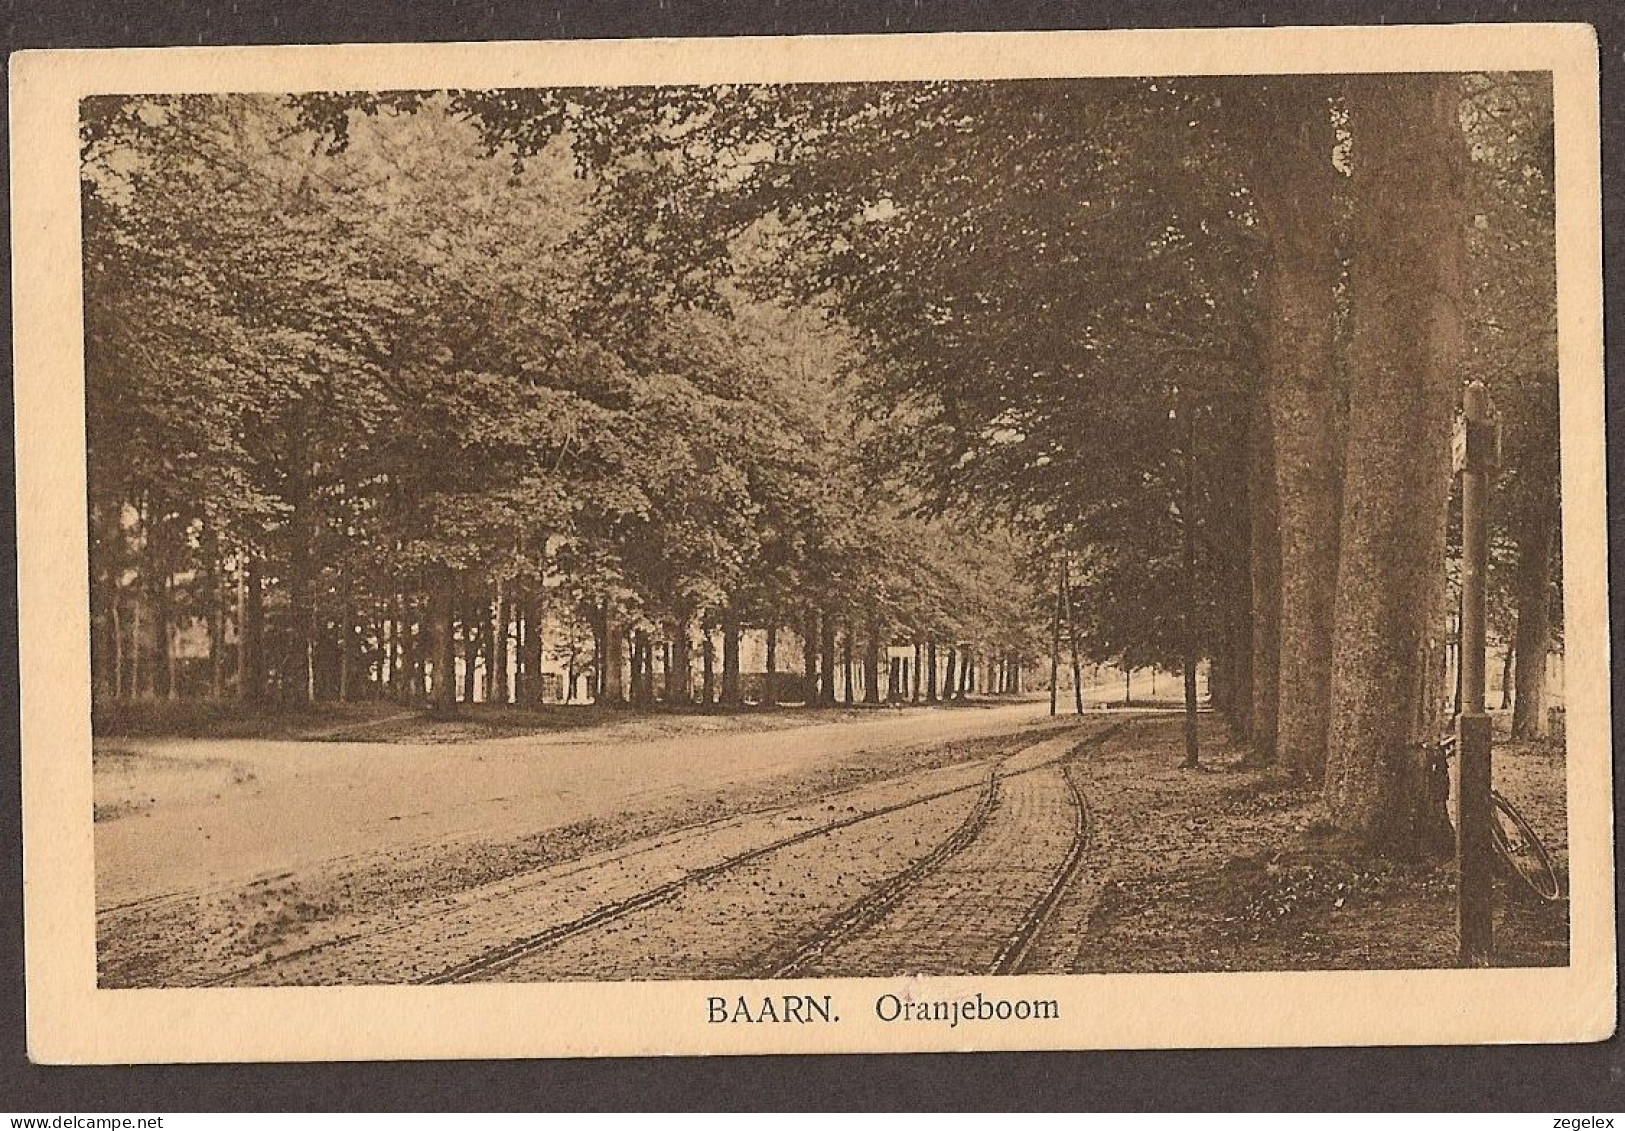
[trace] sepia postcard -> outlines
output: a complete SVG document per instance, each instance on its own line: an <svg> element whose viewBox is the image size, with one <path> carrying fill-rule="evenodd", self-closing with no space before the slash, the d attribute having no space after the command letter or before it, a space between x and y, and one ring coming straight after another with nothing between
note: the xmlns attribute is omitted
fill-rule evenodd
<svg viewBox="0 0 1625 1131"><path fill-rule="evenodd" d="M1535 24L21 52L11 60L12 191L28 1050L36 1062L154 1062L1594 1041L1614 1032L1616 965L1603 434L1598 59L1590 27Z"/></svg>

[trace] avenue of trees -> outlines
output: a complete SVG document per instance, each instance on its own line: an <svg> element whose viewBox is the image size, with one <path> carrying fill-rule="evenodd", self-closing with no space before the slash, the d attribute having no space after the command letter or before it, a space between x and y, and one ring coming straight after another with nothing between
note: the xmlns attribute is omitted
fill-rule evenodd
<svg viewBox="0 0 1625 1131"><path fill-rule="evenodd" d="M608 702L738 698L740 628L792 626L813 644L818 697L834 702L855 641L869 696L880 686L877 645L898 642L942 652L943 682L964 683L963 648L990 673L1031 657L1030 596L1014 572L1022 559L1011 539L917 516L903 485L885 474L872 427L853 411L850 337L828 317L735 295L704 308L625 301L626 256L583 247L600 214L562 154L532 162L525 178L482 156L473 130L436 106L358 126L342 154L315 151L288 103L250 98L109 100L87 104L85 185L87 334L96 670L101 697L178 696L190 690L296 702L383 694L449 709L473 690L429 672L480 674L485 700L540 703L543 648L591 674L595 697ZM208 680L189 686L178 665L178 633L202 620L210 633Z"/></svg>
<svg viewBox="0 0 1625 1131"><path fill-rule="evenodd" d="M93 99L84 103L84 216L95 675L102 698L197 692L301 700L388 695L450 708L474 689L425 675L480 656L487 700L539 702L542 649L580 666L603 702L738 702L740 631L766 629L771 669L819 674L813 694L834 702L842 669L859 664L874 695L886 646L913 645L938 697L975 665L982 687L1010 691L1067 634L1087 661L1182 669L1192 698L1197 665L1250 758L1323 786L1331 820L1378 850L1408 857L1438 850L1449 830L1425 769L1447 715L1453 413L1467 379L1487 383L1505 421L1491 576L1494 631L1510 645L1517 729L1537 733L1560 579L1551 107L1545 77L1501 74L897 84ZM200 620L211 636L208 686L189 688L176 666L176 634ZM775 658L776 633L789 627L807 655Z"/></svg>

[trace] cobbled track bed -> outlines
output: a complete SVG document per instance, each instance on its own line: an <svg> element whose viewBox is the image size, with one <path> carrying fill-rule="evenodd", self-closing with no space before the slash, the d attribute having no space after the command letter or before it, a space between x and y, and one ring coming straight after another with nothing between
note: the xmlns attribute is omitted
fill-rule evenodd
<svg viewBox="0 0 1625 1131"><path fill-rule="evenodd" d="M976 807L979 791L973 787L805 839L687 886L675 897L520 960L500 971L502 979L524 981L759 976L767 972L756 955L792 945L809 924L826 919L929 852L962 825Z"/></svg>
<svg viewBox="0 0 1625 1131"><path fill-rule="evenodd" d="M1089 836L1088 810L1075 760L1121 731L1119 726L1100 730L1080 743L1075 732L1032 745L999 765L995 800L978 834L868 923L823 947L796 966L794 973L821 977L1033 972L1045 968L1041 959L1055 948L1047 941L1051 917L1081 877Z"/></svg>
<svg viewBox="0 0 1625 1131"><path fill-rule="evenodd" d="M583 979L861 975L913 970L948 973L1005 972L1038 931L1079 862L1083 828L1082 798L1063 763L1078 745L1079 733L1071 728L980 769L986 779L913 804L864 812L705 876L671 895L557 941L544 934L535 945L473 964L460 978L523 981ZM872 956L878 941L907 956L895 970ZM970 885L970 916L941 914ZM1121 728L1109 727L1092 736L1098 742Z"/></svg>

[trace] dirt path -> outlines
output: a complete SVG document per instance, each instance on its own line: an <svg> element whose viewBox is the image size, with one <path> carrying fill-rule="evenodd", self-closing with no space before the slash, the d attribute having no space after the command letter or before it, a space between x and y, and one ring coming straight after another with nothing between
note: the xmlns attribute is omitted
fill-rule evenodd
<svg viewBox="0 0 1625 1131"><path fill-rule="evenodd" d="M871 806L837 795L902 781L911 797L938 781L978 762L1072 720L1048 721L1038 704L980 710L964 709L843 726L813 726L772 735L748 734L606 748L594 742L549 742L533 750L448 747L408 751L301 744L249 756L290 759L270 786L255 776L234 803L187 795L174 804L104 821L97 827L102 868L135 870L108 846L147 853L147 874L167 879L132 899L104 901L98 913L99 965L103 985L199 984L279 960L273 981L408 980L456 962L455 954L429 967L464 926L471 955L497 945L519 930L534 930L705 866L709 855L741 852L790 823L823 820L818 805ZM200 833L231 837L244 818L277 830L274 843L240 855L236 877L206 853L203 874L164 854L160 830L191 819ZM211 746L190 761L171 752L111 755L108 774L142 775L145 760L203 781L252 771ZM339 819L334 810L355 816L349 855L334 855L335 845L301 846L296 842ZM439 781L455 792L414 821L391 821L388 806L406 797L423 806ZM594 859L602 857L572 897L554 869ZM502 777L519 777L530 787L481 804ZM921 742L922 733L973 735Z"/></svg>
<svg viewBox="0 0 1625 1131"><path fill-rule="evenodd" d="M1024 703L985 708L903 709L860 720L783 727L729 731L727 719L695 718L701 733L668 733L675 720L450 745L284 742L251 740L115 741L97 745L97 902L104 909L184 891L241 885L344 859L451 842L497 841L590 820L609 819L848 760L859 755L1008 732L1044 718L1044 704Z"/></svg>
<svg viewBox="0 0 1625 1131"><path fill-rule="evenodd" d="M164 893L98 912L100 984L105 986L333 984L929 974L1443 967L1452 961L1450 864L1399 865L1362 855L1329 834L1316 794L1242 765L1212 719L1204 719L1204 768L1184 771L1178 718L1122 710L1048 720L1039 705L848 727L805 727L753 755L760 733L657 744L543 743L538 750L476 752L456 804L381 847L213 888ZM1551 750L1506 748L1496 760L1497 787L1515 796L1563 861L1562 761ZM1565 962L1568 921L1562 905L1527 906L1502 895L1497 960L1510 965ZM530 759L573 788L528 799L518 822L479 803L494 774L513 774ZM433 781L451 751L437 747L438 759L396 750L395 772ZM154 753L217 779L242 767L212 754L192 762ZM378 767L341 759L322 782ZM488 823L421 838L473 814ZM921 730L951 727L957 737L921 743ZM576 747L608 759L603 766L571 760ZM140 773L117 759L109 773ZM305 806L332 806L306 790ZM113 829L145 818L106 820Z"/></svg>
<svg viewBox="0 0 1625 1131"><path fill-rule="evenodd" d="M455 892L314 923L260 951L162 973L164 984L313 984L774 976L789 963L814 974L808 941L833 941L832 925L856 923L869 947L838 958L843 973L878 973L875 940L933 951L946 972L989 968L1061 871L1076 829L1076 797L1060 768L1084 735L1103 736L1118 727L1098 716L1081 725L1069 720L1036 736L1020 734L959 748L964 757L775 808L678 828L614 848ZM934 941L908 932L921 907L935 908L968 880L974 881L974 939L957 923L938 923ZM901 925L883 912L894 905L904 918ZM879 896L890 899L858 917Z"/></svg>
<svg viewBox="0 0 1625 1131"><path fill-rule="evenodd" d="M796 902L781 883L762 883L757 876L796 856L819 855L825 873L833 853L846 853L858 865L880 866L886 844L906 822L924 829L968 802L956 792L980 779L980 759L819 797L808 802L672 830L612 849L467 889L452 896L419 900L349 923L333 944L302 942L300 949L256 957L257 968L225 980L233 984L483 980L488 970L506 979L693 975L702 956L686 956L679 940L653 937L650 918L677 925L672 934L709 939L708 958L719 962L719 934L732 946L748 950L761 922L729 905L729 894L745 891L788 907ZM852 816L880 810L885 817L857 823ZM900 817L898 807L929 798Z"/></svg>

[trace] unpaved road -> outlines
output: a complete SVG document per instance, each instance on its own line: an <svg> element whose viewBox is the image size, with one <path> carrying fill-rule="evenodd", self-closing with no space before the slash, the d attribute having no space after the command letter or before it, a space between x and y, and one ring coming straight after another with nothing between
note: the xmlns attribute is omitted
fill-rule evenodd
<svg viewBox="0 0 1625 1131"><path fill-rule="evenodd" d="M1043 703L1022 703L989 708L902 709L859 721L800 725L788 714L777 729L728 730L751 719L693 720L716 727L697 734L659 734L660 720L604 729L446 745L244 740L112 740L97 750L97 903L103 908L184 890L248 881L341 858L457 839L489 840L657 807L713 789L728 789L838 763L860 754L1009 732L1046 717Z"/></svg>
<svg viewBox="0 0 1625 1131"><path fill-rule="evenodd" d="M189 759L172 748L103 756L98 865L171 878L171 885L98 908L98 970L103 987L405 983L1256 969L1397 968L1451 965L1450 862L1420 868L1372 859L1324 836L1317 794L1249 767L1205 719L1203 769L1183 770L1179 720L1166 713L1115 711L1050 720L1039 704L679 738L596 734L577 741L520 740L437 748L310 746L287 752L256 743L228 758L217 743ZM1498 757L1496 777L1563 861L1562 753L1512 746ZM1558 966L1567 960L1567 905L1530 906L1502 884L1497 962ZM238 835L229 823L247 813L275 835L236 858L237 878L188 874L143 825ZM297 843L333 825L337 809L358 825L341 845ZM134 862L109 857L107 844L136 845L161 858ZM128 803L147 782L148 808ZM244 874L269 860L278 870Z"/></svg>
<svg viewBox="0 0 1625 1131"><path fill-rule="evenodd" d="M1081 798L1062 767L1083 741L1121 719L1048 720L1042 702L985 708L888 712L881 718L762 731L636 738L622 730L433 747L251 742L124 744L100 757L97 832L100 962L103 985L286 984L766 975L778 972L888 972L909 960L876 939L953 934L967 876L999 898L980 910L975 955L939 938L932 968L985 969L1025 952L1047 893L1069 877L1084 823Z"/></svg>

